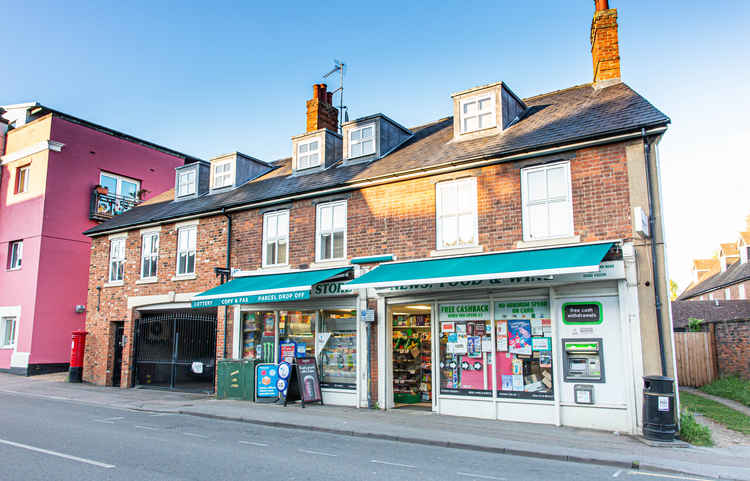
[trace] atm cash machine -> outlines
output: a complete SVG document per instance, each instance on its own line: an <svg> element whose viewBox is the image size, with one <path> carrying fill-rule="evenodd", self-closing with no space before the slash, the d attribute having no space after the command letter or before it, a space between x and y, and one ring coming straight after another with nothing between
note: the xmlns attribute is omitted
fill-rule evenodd
<svg viewBox="0 0 750 481"><path fill-rule="evenodd" d="M594 386L588 383L605 383L603 352L603 342L601 338L562 338L564 379L567 383L574 383L574 395L576 404L594 404Z"/></svg>

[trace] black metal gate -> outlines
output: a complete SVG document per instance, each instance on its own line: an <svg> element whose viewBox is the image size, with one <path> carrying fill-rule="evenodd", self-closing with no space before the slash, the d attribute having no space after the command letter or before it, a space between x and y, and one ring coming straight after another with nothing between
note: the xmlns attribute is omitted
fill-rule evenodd
<svg viewBox="0 0 750 481"><path fill-rule="evenodd" d="M136 323L135 364L135 382L137 386L164 388L171 390L213 392L215 372L216 326L216 314L193 310L153 313L144 313Z"/></svg>

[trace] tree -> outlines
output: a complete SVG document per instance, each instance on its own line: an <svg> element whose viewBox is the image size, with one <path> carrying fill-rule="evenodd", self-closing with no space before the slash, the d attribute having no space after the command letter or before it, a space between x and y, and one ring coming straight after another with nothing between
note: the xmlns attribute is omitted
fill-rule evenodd
<svg viewBox="0 0 750 481"><path fill-rule="evenodd" d="M688 319L688 331L691 332L701 332L703 329L702 325L705 321L701 319L691 317L689 318Z"/></svg>

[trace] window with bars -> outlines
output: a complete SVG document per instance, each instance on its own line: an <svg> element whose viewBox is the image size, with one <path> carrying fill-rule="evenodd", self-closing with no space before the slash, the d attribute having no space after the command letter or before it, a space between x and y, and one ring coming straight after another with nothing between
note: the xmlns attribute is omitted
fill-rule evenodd
<svg viewBox="0 0 750 481"><path fill-rule="evenodd" d="M157 277L158 252L159 250L159 232L154 232L152 233L147 233L142 236L142 248L141 271L141 278L146 279L153 279Z"/></svg>
<svg viewBox="0 0 750 481"><path fill-rule="evenodd" d="M318 166L320 165L320 144L319 140L313 140L308 142L299 143L297 147L297 169L301 170Z"/></svg>
<svg viewBox="0 0 750 481"><path fill-rule="evenodd" d="M495 97L493 93L489 93L461 100L460 105L460 119L461 133L467 133L496 126Z"/></svg>
<svg viewBox="0 0 750 481"><path fill-rule="evenodd" d="M573 236L574 232L573 214L571 194L570 167L569 162L565 162L523 169L521 173L523 206L524 241Z"/></svg>
<svg viewBox="0 0 750 481"><path fill-rule="evenodd" d="M478 245L477 196L476 177L446 182L436 183L437 249L447 249L474 246Z"/></svg>
<svg viewBox="0 0 750 481"><path fill-rule="evenodd" d="M123 281L124 277L125 251L126 238L116 238L110 240L110 251L109 274L109 282L119 282Z"/></svg>
<svg viewBox="0 0 750 481"><path fill-rule="evenodd" d="M177 269L177 275L189 275L195 273L196 245L197 233L197 226L189 226L178 229L178 236Z"/></svg>
<svg viewBox="0 0 750 481"><path fill-rule="evenodd" d="M349 132L349 157L352 158L368 155L375 153L375 124L370 124L356 128L352 128Z"/></svg>
<svg viewBox="0 0 750 481"><path fill-rule="evenodd" d="M320 261L344 259L346 254L347 207L346 200L317 205L317 251L316 260Z"/></svg>
<svg viewBox="0 0 750 481"><path fill-rule="evenodd" d="M284 265L288 264L289 234L289 210L266 213L264 216L264 231L263 235L264 255L263 266Z"/></svg>

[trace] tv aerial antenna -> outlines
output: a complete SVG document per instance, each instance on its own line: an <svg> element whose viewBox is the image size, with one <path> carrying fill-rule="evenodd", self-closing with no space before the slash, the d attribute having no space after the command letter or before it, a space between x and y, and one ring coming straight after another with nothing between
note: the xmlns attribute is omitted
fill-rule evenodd
<svg viewBox="0 0 750 481"><path fill-rule="evenodd" d="M332 92L334 94L339 93L339 114L340 118L339 125L339 129L341 132L341 125L349 120L348 112L348 108L343 105L344 77L347 68L347 64L340 60L335 59L334 62L334 68L322 76L325 79L337 72L339 73L339 87Z"/></svg>

